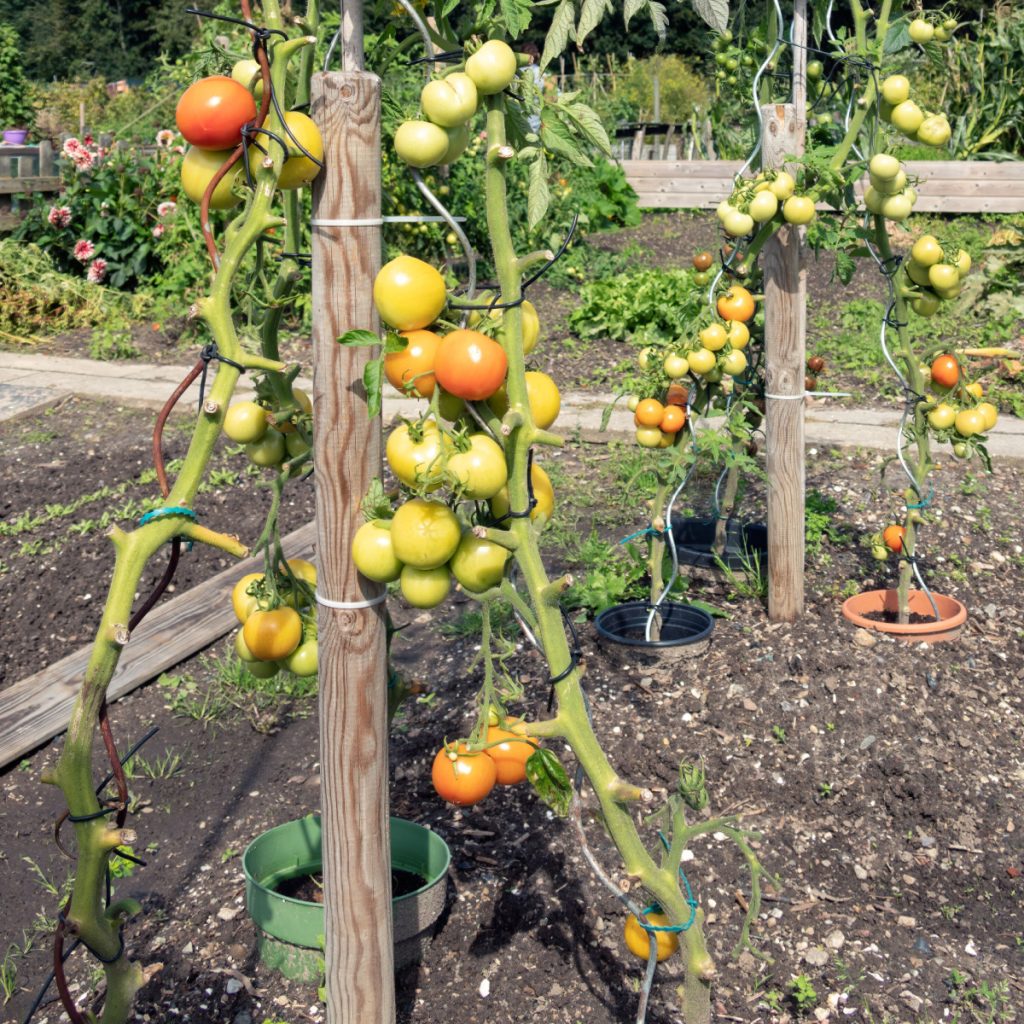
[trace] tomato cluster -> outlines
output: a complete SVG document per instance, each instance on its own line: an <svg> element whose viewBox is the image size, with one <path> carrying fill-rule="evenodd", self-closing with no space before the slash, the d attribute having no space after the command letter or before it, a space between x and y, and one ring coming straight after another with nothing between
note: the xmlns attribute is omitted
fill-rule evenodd
<svg viewBox="0 0 1024 1024"><path fill-rule="evenodd" d="M896 157L885 153L876 153L869 162L869 185L865 188L864 199L865 205L870 212L894 221L903 221L910 215L917 199L917 190L909 185L907 174Z"/></svg>
<svg viewBox="0 0 1024 1024"><path fill-rule="evenodd" d="M996 405L983 400L984 390L980 382L967 382L961 362L953 355L944 353L937 356L928 367L922 367L922 371L929 380L934 394L928 396L927 422L941 439L952 441L954 454L960 457L967 457L972 439L991 430L997 422L998 412Z"/></svg>
<svg viewBox="0 0 1024 1024"><path fill-rule="evenodd" d="M879 111L880 117L908 138L921 144L933 147L943 147L951 138L951 128L945 113L924 112L911 97L911 84L905 76L897 74L887 77L881 84L881 102ZM911 30L917 21L911 24Z"/></svg>
<svg viewBox="0 0 1024 1024"><path fill-rule="evenodd" d="M736 183L730 196L718 205L716 213L727 235L737 238L752 234L756 227L774 220L797 225L808 224L815 217L815 198L809 194L797 194L797 182L789 172L782 170L767 170L750 179L741 179Z"/></svg>
<svg viewBox="0 0 1024 1024"><path fill-rule="evenodd" d="M453 163L466 149L470 139L469 123L477 112L480 97L502 92L515 78L518 65L517 57L509 45L501 40L486 41L466 59L465 70L452 70L426 84L421 92L420 107L426 119L402 121L395 133L394 142L396 153L408 165L420 169Z"/></svg>
<svg viewBox="0 0 1024 1024"><path fill-rule="evenodd" d="M257 100L262 96L263 82L259 64L252 59L237 62L230 76L216 75L200 79L187 88L180 98L176 110L176 122L181 133L191 147L182 162L181 179L184 193L199 204L210 182L242 141L246 129L256 124ZM282 189L295 189L309 184L319 171L324 152L321 136L312 119L300 111L287 111L284 116L285 128L281 136L287 150L278 185ZM211 195L210 209L229 209L241 201L241 189L247 178L240 160L220 180ZM255 174L264 161L267 136L261 134L259 145L252 144L249 151L250 173Z"/></svg>
<svg viewBox="0 0 1024 1024"><path fill-rule="evenodd" d="M515 719L507 719L505 729L496 722L488 726L482 748L474 750L465 742L447 744L438 751L432 764L432 781L437 794L448 802L460 806L469 806L485 798L496 785L517 785L527 778L526 764L538 746L537 741L529 739L528 725Z"/></svg>
<svg viewBox="0 0 1024 1024"><path fill-rule="evenodd" d="M716 306L718 317L694 329L689 337L646 347L639 353L638 364L643 374L640 392L630 396L626 404L634 414L637 441L642 447L667 448L678 442L687 420L687 408L692 405L691 392L698 388L702 399L698 406L705 407L713 389L725 396L733 392L735 379L745 373L749 365L745 351L752 336L748 324L753 319L756 307L753 295L745 287L734 285L717 297ZM708 264L703 253L694 258L695 267Z"/></svg>
<svg viewBox="0 0 1024 1024"><path fill-rule="evenodd" d="M751 76L755 67L767 53L769 48L765 39L758 29L753 32L744 45L737 44L731 30L725 30L713 39L711 45L715 66L716 89L723 84L731 91L741 88L746 80Z"/></svg>
<svg viewBox="0 0 1024 1024"><path fill-rule="evenodd" d="M299 387L292 387L292 405L286 410L274 408L269 397L255 401L234 402L225 413L222 428L226 436L245 447L246 454L252 463L261 467L277 467L287 459L295 459L307 455L310 449L312 403L307 393Z"/></svg>
<svg viewBox="0 0 1024 1024"><path fill-rule="evenodd" d="M944 16L934 12L921 11L908 26L908 34L913 41L923 45L929 42L948 43L951 39L959 24L956 18Z"/></svg>
<svg viewBox="0 0 1024 1024"><path fill-rule="evenodd" d="M920 316L929 317L935 314L943 301L952 300L959 296L963 280L970 271L972 262L968 253L957 246L943 245L934 235L924 234L914 243L909 258L903 265L903 283L913 297L911 301L911 309Z"/></svg>
<svg viewBox="0 0 1024 1024"><path fill-rule="evenodd" d="M235 651L251 673L260 678L273 677L282 667L303 678L317 673L317 633L314 595L317 579L316 568L304 559L290 559L275 573L272 581L263 573L249 573L236 583L232 593L232 602L235 614L242 626L236 636Z"/></svg>

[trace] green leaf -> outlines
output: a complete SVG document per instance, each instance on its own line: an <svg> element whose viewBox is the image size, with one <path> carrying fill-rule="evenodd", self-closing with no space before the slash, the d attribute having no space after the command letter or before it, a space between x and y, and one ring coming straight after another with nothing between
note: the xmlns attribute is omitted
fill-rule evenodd
<svg viewBox="0 0 1024 1024"><path fill-rule="evenodd" d="M660 41L664 41L666 37L668 22L668 16L664 5L654 0L649 0L647 5L653 27Z"/></svg>
<svg viewBox="0 0 1024 1024"><path fill-rule="evenodd" d="M527 208L529 229L533 229L542 221L547 212L550 201L550 191L548 181L547 161L543 151L538 151L536 158L532 163L529 170L529 183Z"/></svg>
<svg viewBox="0 0 1024 1024"><path fill-rule="evenodd" d="M378 335L366 330L353 330L346 333L338 339L338 343L342 345L361 347L366 347L380 345L381 341Z"/></svg>
<svg viewBox="0 0 1024 1024"><path fill-rule="evenodd" d="M513 39L518 38L529 25L532 17L532 4L525 0L500 0L501 13L509 32Z"/></svg>
<svg viewBox="0 0 1024 1024"><path fill-rule="evenodd" d="M381 357L368 362L364 368L363 381L366 392L368 415L373 418L381 414L382 407L382 389L384 377L383 364L383 355Z"/></svg>
<svg viewBox="0 0 1024 1024"><path fill-rule="evenodd" d="M575 9L574 0L562 0L554 14L545 42L540 64L541 68L546 67L552 59L562 53L566 48L570 39L575 37Z"/></svg>
<svg viewBox="0 0 1024 1024"><path fill-rule="evenodd" d="M571 129L559 117L561 110L556 107L546 107L542 110L541 131L541 140L546 148L567 158L572 162L580 166L592 166L590 159L584 154Z"/></svg>
<svg viewBox="0 0 1024 1024"><path fill-rule="evenodd" d="M579 22L576 29L576 41L578 46L582 45L585 39L597 26L606 14L612 10L611 0L583 0Z"/></svg>
<svg viewBox="0 0 1024 1024"><path fill-rule="evenodd" d="M393 330L389 329L386 334L382 354L386 355L405 351L408 346L408 339Z"/></svg>
<svg viewBox="0 0 1024 1024"><path fill-rule="evenodd" d="M379 477L374 477L371 481L360 507L362 514L367 521L378 520L387 520L393 518L393 509L384 487L383 483Z"/></svg>
<svg viewBox="0 0 1024 1024"><path fill-rule="evenodd" d="M543 802L560 817L567 817L572 799L572 788L568 775L555 754L546 748L540 748L531 755L526 764L527 778Z"/></svg>
<svg viewBox="0 0 1024 1024"><path fill-rule="evenodd" d="M592 108L582 103L575 103L566 109L566 112L572 119L585 139L596 147L606 156L610 156L611 152L610 141L602 121Z"/></svg>
<svg viewBox="0 0 1024 1024"><path fill-rule="evenodd" d="M728 25L729 9L728 0L692 0L693 6L700 17L711 27L720 33L725 31Z"/></svg>

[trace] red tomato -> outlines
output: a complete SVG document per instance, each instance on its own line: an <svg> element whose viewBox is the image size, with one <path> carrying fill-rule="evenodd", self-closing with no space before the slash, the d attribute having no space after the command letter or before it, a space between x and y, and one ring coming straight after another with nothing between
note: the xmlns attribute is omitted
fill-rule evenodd
<svg viewBox="0 0 1024 1024"><path fill-rule="evenodd" d="M507 358L500 344L480 332L460 328L444 336L438 349L435 364L436 380L446 392L466 400L477 401L491 397L503 383L507 369Z"/></svg>
<svg viewBox="0 0 1024 1024"><path fill-rule="evenodd" d="M222 150L233 148L241 142L241 130L244 125L255 120L257 113L254 97L244 86L227 76L211 76L193 83L180 97L176 110L176 121L179 131L191 145L204 149Z"/></svg>
<svg viewBox="0 0 1024 1024"><path fill-rule="evenodd" d="M940 387L949 388L955 386L960 376L959 366L955 357L947 354L938 356L933 362L930 369L931 380Z"/></svg>
<svg viewBox="0 0 1024 1024"><path fill-rule="evenodd" d="M459 743L457 748L443 747L435 757L432 768L432 782L439 796L448 802L461 806L467 806L477 803L490 793L497 781L497 768L494 761L485 752L469 753L465 743Z"/></svg>

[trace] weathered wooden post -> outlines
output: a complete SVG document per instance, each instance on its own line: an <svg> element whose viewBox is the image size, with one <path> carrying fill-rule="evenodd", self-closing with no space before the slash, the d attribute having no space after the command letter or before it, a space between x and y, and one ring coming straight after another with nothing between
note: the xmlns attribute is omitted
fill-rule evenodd
<svg viewBox="0 0 1024 1024"><path fill-rule="evenodd" d="M384 588L360 579L349 555L351 538L361 522L360 502L381 467L381 422L368 416L362 374L372 350L337 345L337 339L349 329L378 330L371 290L381 256L380 80L363 69L362 3L351 0L343 5L341 73L319 73L313 76L311 112L324 137L325 165L313 188L313 324L316 506L319 568L320 741L325 921L325 967L329 1024L387 1024L395 1019L391 904L387 754L388 750Z"/></svg>
<svg viewBox="0 0 1024 1024"><path fill-rule="evenodd" d="M764 247L766 397L766 434L768 547L768 608L771 621L795 621L804 611L805 489L804 402L806 354L806 274L802 264L802 234L797 226L783 226ZM803 152L806 124L806 0L795 0L793 20L793 103L763 107L762 161L764 169L781 167L787 154L797 155Z"/></svg>

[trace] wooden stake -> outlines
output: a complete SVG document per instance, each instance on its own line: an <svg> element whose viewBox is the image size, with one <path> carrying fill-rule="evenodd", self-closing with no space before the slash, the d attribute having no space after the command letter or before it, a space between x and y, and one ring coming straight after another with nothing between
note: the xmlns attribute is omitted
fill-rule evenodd
<svg viewBox="0 0 1024 1024"><path fill-rule="evenodd" d="M384 588L360 578L350 559L350 542L362 519L359 506L373 477L381 474L381 422L368 416L362 379L364 366L378 351L337 345L337 339L351 329L379 329L371 292L381 257L380 80L360 70L313 75L311 112L324 137L325 166L313 186L313 326L316 498L320 596L335 602L362 602L383 596ZM388 726L384 604L367 608L319 610L320 751L322 786L325 965L329 1024L386 1024L395 1020L387 772Z"/></svg>
<svg viewBox="0 0 1024 1024"><path fill-rule="evenodd" d="M802 265L802 237L799 228L787 226L779 230L764 249L766 394L780 398L766 398L766 452L768 483L767 511L768 527L768 608L771 621L796 621L804 612L805 497L804 384L806 368L806 273ZM806 0L796 0L794 7L793 58L793 104L763 107L762 167L781 168L787 154L798 155L803 152L806 122Z"/></svg>

